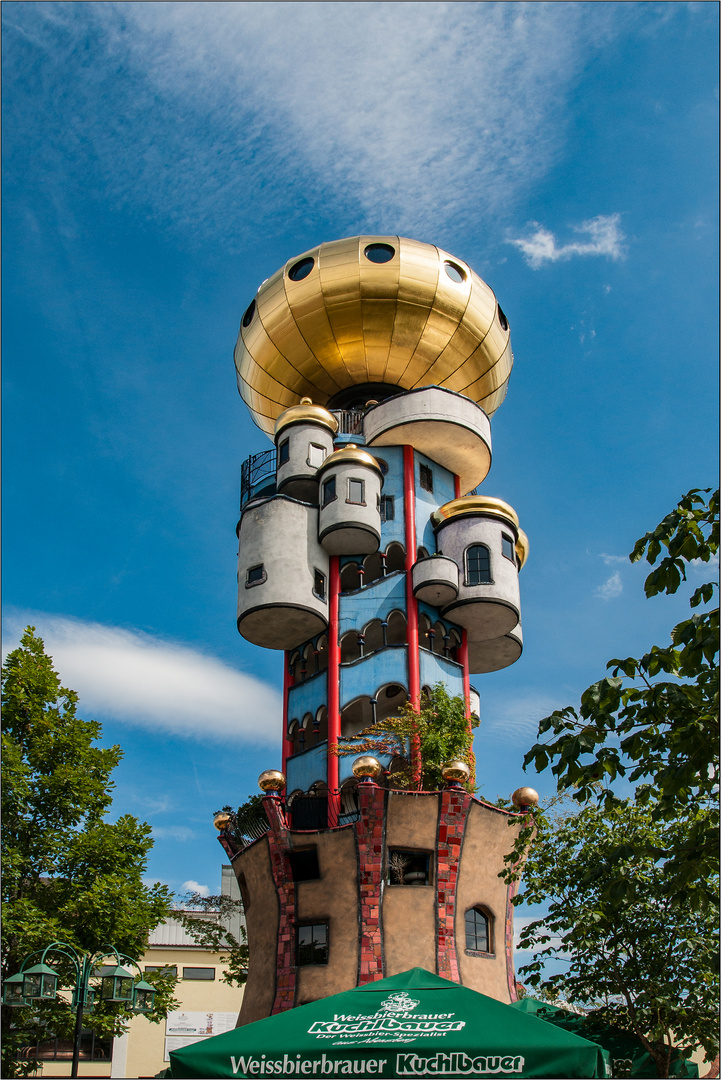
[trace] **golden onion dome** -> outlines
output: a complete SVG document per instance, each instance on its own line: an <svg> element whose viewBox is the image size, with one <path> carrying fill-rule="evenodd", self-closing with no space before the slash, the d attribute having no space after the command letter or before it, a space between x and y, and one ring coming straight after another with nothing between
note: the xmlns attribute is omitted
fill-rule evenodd
<svg viewBox="0 0 721 1080"><path fill-rule="evenodd" d="M313 404L310 398L304 397L299 404L284 411L279 415L275 423L274 432L276 438L288 426L303 422L321 424L330 430L333 435L338 431L338 421L327 409Z"/></svg>
<svg viewBox="0 0 721 1080"><path fill-rule="evenodd" d="M317 471L318 475L333 466L348 464L359 464L376 469L383 481L382 469L375 458L371 454L352 443L350 443L327 456Z"/></svg>
<svg viewBox="0 0 721 1080"><path fill-rule="evenodd" d="M488 496L470 495L449 501L430 514L433 524L436 528L443 522L451 518L474 514L484 514L499 518L512 524L520 536L518 516L511 506L500 499ZM524 534L522 534L526 545L527 541Z"/></svg>
<svg viewBox="0 0 721 1080"><path fill-rule="evenodd" d="M515 545L515 549L519 562L519 570L523 566L528 556L529 546L528 538L525 532L519 528L518 531L518 538Z"/></svg>
<svg viewBox="0 0 721 1080"><path fill-rule="evenodd" d="M491 415L504 399L513 361L508 323L491 289L461 260L432 245L396 236L362 236L325 243L293 258L262 284L243 316L235 354L239 389L257 424L271 436L276 419L305 395L324 406L343 408L343 392L357 386L368 388L367 398L378 399L395 390L437 385L466 395Z"/></svg>

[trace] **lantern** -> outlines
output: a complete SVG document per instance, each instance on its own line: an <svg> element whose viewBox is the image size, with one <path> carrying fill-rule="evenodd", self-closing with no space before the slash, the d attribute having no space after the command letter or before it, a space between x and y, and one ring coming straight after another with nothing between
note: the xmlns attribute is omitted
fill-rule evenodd
<svg viewBox="0 0 721 1080"><path fill-rule="evenodd" d="M58 984L58 975L53 969L42 962L29 968L23 972L23 996L29 1000L50 1000L55 998Z"/></svg>
<svg viewBox="0 0 721 1080"><path fill-rule="evenodd" d="M101 995L104 1001L116 1003L131 1003L133 999L133 987L134 979L132 973L120 966L116 966L101 977L102 990Z"/></svg>
<svg viewBox="0 0 721 1080"><path fill-rule="evenodd" d="M141 979L134 987L133 1002L133 1010L138 1013L146 1013L151 1011L153 1007L155 992L155 988L145 980Z"/></svg>
<svg viewBox="0 0 721 1080"><path fill-rule="evenodd" d="M26 1006L28 1003L25 998L23 985L24 981L24 977L23 973L18 973L7 978L4 983L2 997L2 1001L4 1005L19 1007Z"/></svg>

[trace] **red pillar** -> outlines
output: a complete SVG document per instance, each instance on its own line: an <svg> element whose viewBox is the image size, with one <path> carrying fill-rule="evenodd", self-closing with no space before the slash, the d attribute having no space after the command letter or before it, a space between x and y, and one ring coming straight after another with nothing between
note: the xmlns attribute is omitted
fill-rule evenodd
<svg viewBox="0 0 721 1080"><path fill-rule="evenodd" d="M328 666L327 670L328 748L338 744L340 737L340 688L339 684L340 672L339 613L340 573L338 556L331 556L330 561L329 590ZM329 794L329 823L337 823L339 811L339 758L333 754L328 753L327 782Z"/></svg>
<svg viewBox="0 0 721 1080"><path fill-rule="evenodd" d="M416 559L415 486L414 451L412 446L405 445L403 449L404 453L404 498L406 557L406 597L409 697L411 704L418 710L420 706L420 675L418 609L417 602L413 594L411 569ZM419 739L415 737L412 746L413 778L419 785L421 768Z"/></svg>
<svg viewBox="0 0 721 1080"><path fill-rule="evenodd" d="M293 753L293 740L288 738L288 713L289 689L292 684L289 664L291 652L287 650L284 653L283 697L283 758L282 769L284 774L287 774L287 760Z"/></svg>

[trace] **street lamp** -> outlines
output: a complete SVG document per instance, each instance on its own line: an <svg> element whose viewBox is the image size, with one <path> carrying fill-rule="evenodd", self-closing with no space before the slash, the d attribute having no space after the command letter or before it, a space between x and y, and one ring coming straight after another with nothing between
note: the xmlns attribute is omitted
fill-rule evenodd
<svg viewBox="0 0 721 1080"><path fill-rule="evenodd" d="M78 1073L83 1013L92 1009L98 990L89 983L90 978L100 978L100 996L105 1002L121 1004L130 1012L147 1013L152 1010L156 991L143 977L141 970L135 961L119 952L114 946L105 946L96 954L80 954L73 947L62 942L53 942L42 951L40 962L30 967L25 966L36 952L23 960L20 971L4 980L2 996L3 1004L20 1007L55 999L59 980L58 973L44 962L48 953L59 953L72 963L76 975L71 1004L75 1014L75 1028L71 1077L77 1077ZM95 971L99 960L113 956L117 965L102 975ZM121 960L137 969L140 979L136 983L134 974L121 964Z"/></svg>

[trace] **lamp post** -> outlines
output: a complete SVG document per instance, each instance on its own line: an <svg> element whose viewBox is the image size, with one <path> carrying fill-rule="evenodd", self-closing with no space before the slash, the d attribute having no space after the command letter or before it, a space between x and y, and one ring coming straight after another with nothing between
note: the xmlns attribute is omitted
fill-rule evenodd
<svg viewBox="0 0 721 1080"><path fill-rule="evenodd" d="M75 1023L71 1077L78 1077L81 1038L84 1011L92 1009L98 988L90 985L90 977L100 977L100 1000L124 1005L128 1010L137 1013L146 1013L152 1010L156 990L143 978L143 973L136 962L109 945L95 953L82 954L63 942L53 942L42 950L40 963L25 967L39 950L24 959L19 972L4 981L2 997L3 1004L18 1007L28 1006L35 1002L53 1000L57 994L59 974L44 962L48 953L58 953L70 961L76 972L71 1004L75 1012ZM114 957L117 965L104 975L96 976L93 971L98 962L108 957ZM134 966L141 976L136 983L133 973L121 965L121 960Z"/></svg>

